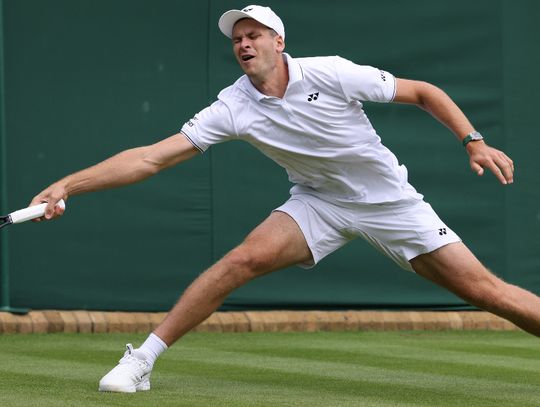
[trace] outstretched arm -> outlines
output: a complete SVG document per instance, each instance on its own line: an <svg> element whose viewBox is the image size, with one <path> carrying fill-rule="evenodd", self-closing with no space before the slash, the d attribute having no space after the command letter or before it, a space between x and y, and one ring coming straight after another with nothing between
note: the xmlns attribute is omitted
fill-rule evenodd
<svg viewBox="0 0 540 407"><path fill-rule="evenodd" d="M142 181L164 169L175 165L196 155L198 151L183 134L179 133L152 145L135 148L124 151L93 166L70 175L54 183L37 195L32 201L30 205L34 205L44 202L48 202L44 218L49 219L62 214L62 210L57 207L55 213L55 205L61 199L66 200L69 196L99 190L118 187Z"/></svg>
<svg viewBox="0 0 540 407"><path fill-rule="evenodd" d="M428 112L452 131L457 137L461 141L475 129L460 109L445 92L435 86L425 82L402 79L396 79L396 95L393 101L399 103L414 104ZM475 141L467 144L466 149L470 159L471 169L479 175L483 175L484 168L488 168L499 180L503 184L513 183L514 163L505 153L489 146L483 141Z"/></svg>

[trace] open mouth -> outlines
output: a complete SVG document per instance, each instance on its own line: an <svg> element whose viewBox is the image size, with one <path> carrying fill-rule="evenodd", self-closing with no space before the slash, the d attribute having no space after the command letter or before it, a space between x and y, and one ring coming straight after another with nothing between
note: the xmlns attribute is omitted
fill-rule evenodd
<svg viewBox="0 0 540 407"><path fill-rule="evenodd" d="M242 61L247 61L252 59L255 57L252 55L244 55L242 56L241 57Z"/></svg>

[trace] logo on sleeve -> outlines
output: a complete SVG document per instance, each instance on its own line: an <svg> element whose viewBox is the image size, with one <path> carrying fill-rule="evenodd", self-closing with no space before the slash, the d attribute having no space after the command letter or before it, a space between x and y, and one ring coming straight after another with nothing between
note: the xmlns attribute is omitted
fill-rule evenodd
<svg viewBox="0 0 540 407"><path fill-rule="evenodd" d="M195 125L195 121L199 120L198 119L198 118L199 117L195 116L186 123L189 127L193 127Z"/></svg>
<svg viewBox="0 0 540 407"><path fill-rule="evenodd" d="M439 234L440 235L446 235L447 233L446 228L440 228L439 230L438 228Z"/></svg>
<svg viewBox="0 0 540 407"><path fill-rule="evenodd" d="M380 72L381 79L384 81L386 81L386 76L384 71L383 70L379 70Z"/></svg>
<svg viewBox="0 0 540 407"><path fill-rule="evenodd" d="M316 93L309 94L308 97L308 102L316 101L317 100L319 96L319 92L314 92Z"/></svg>

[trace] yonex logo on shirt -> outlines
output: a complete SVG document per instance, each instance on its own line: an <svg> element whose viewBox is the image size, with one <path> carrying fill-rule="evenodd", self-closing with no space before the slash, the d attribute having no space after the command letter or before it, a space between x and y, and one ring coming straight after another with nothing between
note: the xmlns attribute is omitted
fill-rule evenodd
<svg viewBox="0 0 540 407"><path fill-rule="evenodd" d="M275 102L259 92L245 75L232 85L219 93L218 100L197 114L198 121L190 120L194 125L185 124L182 130L198 149L203 152L213 145L230 140L242 140L248 142L287 169L291 182L295 183L295 191L314 190L337 202L351 202L376 203L403 199L406 182L406 171L390 151L379 142L379 137L363 111L361 103L350 103L355 101L389 102L393 97L395 90L394 76L385 71L386 81L382 81L378 68L357 65L340 57L320 57L295 59L285 54L289 72L289 87L282 103L266 103L267 99ZM376 184L367 181L381 172L385 174ZM438 236L440 225L432 228L434 235ZM340 161L340 170L336 172L335 159ZM354 155L362 159L351 160Z"/></svg>
<svg viewBox="0 0 540 407"><path fill-rule="evenodd" d="M316 92L316 93L309 94L308 97L308 102L310 102L318 99L319 93L320 92Z"/></svg>
<svg viewBox="0 0 540 407"><path fill-rule="evenodd" d="M193 121L199 120L198 119L196 116L194 117L187 122L187 125L191 127L192 127L196 124Z"/></svg>

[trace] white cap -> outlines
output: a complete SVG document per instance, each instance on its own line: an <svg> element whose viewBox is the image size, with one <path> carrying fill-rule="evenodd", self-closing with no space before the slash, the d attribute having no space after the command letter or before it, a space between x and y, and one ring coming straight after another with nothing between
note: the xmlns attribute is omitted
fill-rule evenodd
<svg viewBox="0 0 540 407"><path fill-rule="evenodd" d="M233 27L238 20L245 18L251 18L272 29L285 40L285 29L282 21L270 8L257 5L250 5L240 10L229 10L222 15L219 20L218 25L223 34L230 38L232 38Z"/></svg>

